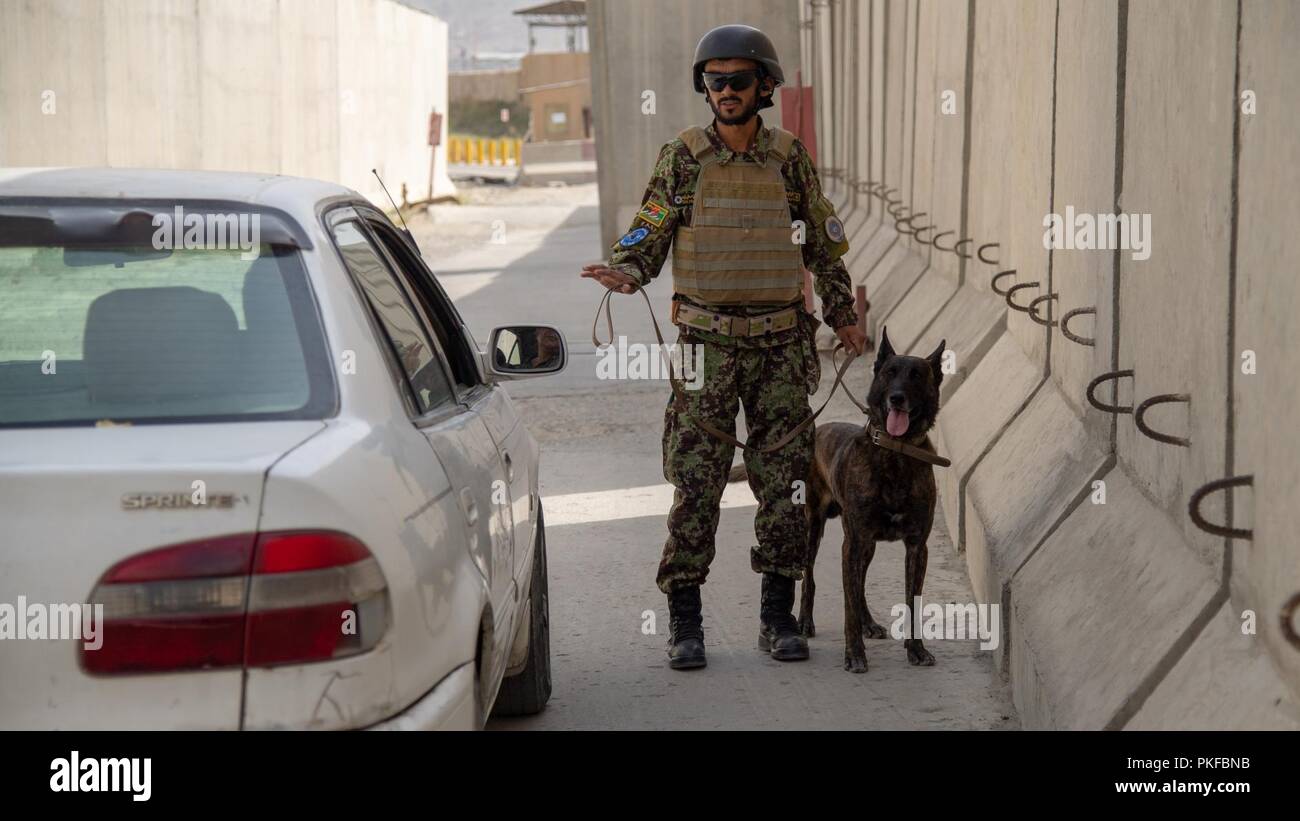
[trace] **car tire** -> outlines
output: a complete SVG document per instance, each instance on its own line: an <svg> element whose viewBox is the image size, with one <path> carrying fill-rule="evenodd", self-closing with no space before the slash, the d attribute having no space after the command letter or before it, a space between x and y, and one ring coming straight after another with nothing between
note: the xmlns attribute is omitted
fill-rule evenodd
<svg viewBox="0 0 1300 821"><path fill-rule="evenodd" d="M530 592L530 630L528 655L525 667L518 673L503 680L493 709L493 716L513 716L538 714L543 710L551 695L550 634L546 552L543 514L539 504L538 512L537 539Z"/></svg>

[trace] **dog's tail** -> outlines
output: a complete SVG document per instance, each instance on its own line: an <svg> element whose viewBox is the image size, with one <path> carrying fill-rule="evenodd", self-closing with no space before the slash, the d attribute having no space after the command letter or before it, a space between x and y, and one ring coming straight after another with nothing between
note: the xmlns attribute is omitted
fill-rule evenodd
<svg viewBox="0 0 1300 821"><path fill-rule="evenodd" d="M735 466L731 469L728 475L727 483L732 483L748 479L747 467L743 463Z"/></svg>

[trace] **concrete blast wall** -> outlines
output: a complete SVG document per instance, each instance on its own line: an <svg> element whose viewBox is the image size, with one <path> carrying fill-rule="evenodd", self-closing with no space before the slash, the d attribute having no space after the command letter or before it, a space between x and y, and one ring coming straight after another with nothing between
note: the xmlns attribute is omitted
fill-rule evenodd
<svg viewBox="0 0 1300 821"><path fill-rule="evenodd" d="M279 173L337 181L386 206L387 202L369 170L377 168L396 198L404 184L411 200L423 199L428 192L431 151L426 142L430 110L447 111L447 26L443 21L387 0L41 0L0 0L0 166L97 166L186 168ZM446 175L445 147L438 147L435 196L455 190Z"/></svg>
<svg viewBox="0 0 1300 821"><path fill-rule="evenodd" d="M1300 402L1300 287L1296 283L1300 214L1300 51L1300 6L1283 1L1161 0L1136 3L1081 0L833 0L803 10L802 65L816 77L821 172L850 232L849 271L869 289L869 330L905 352L925 356L944 338L953 355L935 442L954 464L938 470L942 514L967 562L976 599L1003 606L1004 637L995 655L1027 728L1300 728L1300 645L1293 616L1300 612L1300 552L1295 543L1300 484L1294 421ZM1074 247L1047 247L1045 220L1059 214ZM1188 504L1204 491L1199 508L1210 531L1193 521ZM1236 489L1206 485L1236 476ZM1141 234L1115 228L1115 214Z"/></svg>

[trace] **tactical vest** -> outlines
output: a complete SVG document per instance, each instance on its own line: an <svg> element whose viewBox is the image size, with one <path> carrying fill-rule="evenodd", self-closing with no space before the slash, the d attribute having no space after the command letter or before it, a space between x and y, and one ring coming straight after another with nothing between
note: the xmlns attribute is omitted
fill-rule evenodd
<svg viewBox="0 0 1300 821"><path fill-rule="evenodd" d="M781 169L789 155L795 135L776 127L765 165L738 158L723 165L702 127L691 127L679 135L701 165L694 197L691 225L677 224L673 244L673 285L676 292L705 303L718 304L764 303L785 304L800 298L803 283L801 246L792 241L792 219Z"/></svg>

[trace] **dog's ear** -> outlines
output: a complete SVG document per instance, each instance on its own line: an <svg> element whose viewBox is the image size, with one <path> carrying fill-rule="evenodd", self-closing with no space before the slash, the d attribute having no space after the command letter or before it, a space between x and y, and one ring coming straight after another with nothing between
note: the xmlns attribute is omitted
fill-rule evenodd
<svg viewBox="0 0 1300 821"><path fill-rule="evenodd" d="M943 375L942 368L942 360L946 344L946 338L939 343L938 348L926 358L932 371L936 387L941 383Z"/></svg>
<svg viewBox="0 0 1300 821"><path fill-rule="evenodd" d="M877 350L877 357L873 369L873 373L878 373L881 368L887 360L895 355L894 350L887 336L887 328L882 327L881 331L880 340Z"/></svg>

